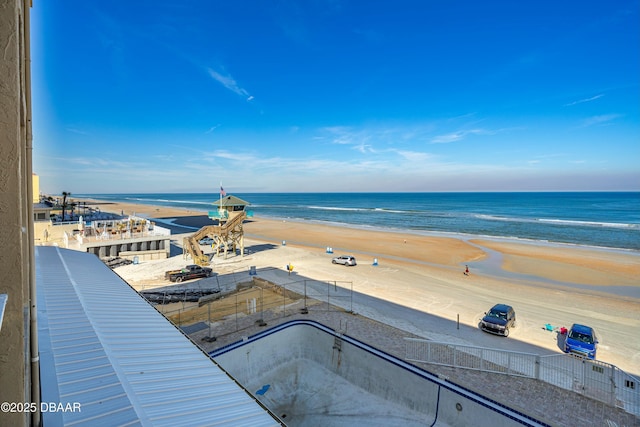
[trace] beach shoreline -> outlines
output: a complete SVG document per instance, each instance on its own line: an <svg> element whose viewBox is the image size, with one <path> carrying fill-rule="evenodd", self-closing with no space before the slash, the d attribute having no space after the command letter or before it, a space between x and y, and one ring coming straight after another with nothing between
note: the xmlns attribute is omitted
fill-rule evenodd
<svg viewBox="0 0 640 427"><path fill-rule="evenodd" d="M572 284L581 286L585 289L592 287L624 287L637 290L637 297L640 298L640 252L632 250L530 240L517 238L437 232L356 226L285 218L271 218L258 216L246 219L244 227L246 237L281 244L286 241L289 245L319 249L331 248L335 251L349 251L393 262L411 261L422 262L426 266L433 266L462 269L466 265L479 266L482 271L496 275L500 271L538 278L550 284ZM208 217L206 211L143 204L127 203L86 199L88 205L100 206L102 211L116 214L137 215L167 226L180 227L179 232L198 231L202 226L214 224ZM481 263L497 252L501 258L499 268L482 268Z"/></svg>
<svg viewBox="0 0 640 427"><path fill-rule="evenodd" d="M374 226L308 219L282 216L282 217L258 215L256 219L271 221L280 221L309 224L366 231L374 231L432 237L454 238L466 241L478 239L488 241L528 244L549 247L588 249L623 254L640 255L640 250L623 248L551 241L512 236L503 236L444 231ZM118 215L121 211L126 215L135 215L152 220L198 229L205 225L210 225L211 221L208 217L208 212L205 208L201 210L190 208L173 207L143 203L121 202L82 198L77 200L86 202L88 206L97 206L104 205L108 207L107 211Z"/></svg>

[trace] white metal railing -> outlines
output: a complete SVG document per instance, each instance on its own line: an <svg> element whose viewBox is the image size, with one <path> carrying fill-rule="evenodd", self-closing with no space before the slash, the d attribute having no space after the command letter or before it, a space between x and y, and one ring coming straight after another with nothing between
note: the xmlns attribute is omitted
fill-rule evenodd
<svg viewBox="0 0 640 427"><path fill-rule="evenodd" d="M171 234L171 230L167 228L155 224L152 230L151 228L148 232L149 235L158 236L170 236Z"/></svg>
<svg viewBox="0 0 640 427"><path fill-rule="evenodd" d="M542 356L533 354L438 342L413 338L405 338L405 359L412 362L428 363L482 371L534 378L620 408L636 416L640 416L640 380L613 365L601 361L588 359L577 355L561 354Z"/></svg>
<svg viewBox="0 0 640 427"><path fill-rule="evenodd" d="M121 240L126 239L147 237L154 236L170 236L172 231L164 227L154 226L154 228L147 231L137 232L133 232L126 230L113 234L105 232L95 234L82 237L84 238L84 242L94 242L104 240Z"/></svg>

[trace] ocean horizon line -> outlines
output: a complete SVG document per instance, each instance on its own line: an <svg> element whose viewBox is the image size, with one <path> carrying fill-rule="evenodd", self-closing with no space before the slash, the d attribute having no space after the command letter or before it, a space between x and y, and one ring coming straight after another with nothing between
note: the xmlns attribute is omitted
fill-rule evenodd
<svg viewBox="0 0 640 427"><path fill-rule="evenodd" d="M240 191L236 192L224 190L227 195L240 194L333 194L339 195L342 194L603 194L614 193L631 194L640 193L640 189L636 190L485 190L471 191L467 190L453 191L351 191ZM209 192L203 191L139 192L132 192L76 193L70 195L74 197L82 197L118 195L146 195L169 194L220 194L219 190ZM57 195L57 193L44 192L43 194L50 196Z"/></svg>

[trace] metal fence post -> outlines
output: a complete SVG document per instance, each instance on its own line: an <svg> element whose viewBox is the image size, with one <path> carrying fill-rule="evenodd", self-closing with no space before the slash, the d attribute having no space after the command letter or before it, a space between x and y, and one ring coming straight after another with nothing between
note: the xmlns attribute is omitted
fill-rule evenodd
<svg viewBox="0 0 640 427"><path fill-rule="evenodd" d="M581 373L580 383L581 385L581 394L585 396L586 386L585 388L586 372L586 368L587 364L586 364L584 359L583 358L581 365L580 373Z"/></svg>
<svg viewBox="0 0 640 427"><path fill-rule="evenodd" d="M350 312L353 313L353 281L350 282L351 287L350 285L351 290L350 295Z"/></svg>
<svg viewBox="0 0 640 427"><path fill-rule="evenodd" d="M616 389L615 376L615 372L616 368L614 366L613 368L609 367L608 370L610 374L609 377L611 387L610 392L611 396L610 400L610 404L614 404L615 406L616 398Z"/></svg>
<svg viewBox="0 0 640 427"><path fill-rule="evenodd" d="M304 283L304 308L307 308L307 281L305 278Z"/></svg>
<svg viewBox="0 0 640 427"><path fill-rule="evenodd" d="M260 287L260 291L261 309L261 318L263 323L265 322L264 317L264 304L263 293L263 289L264 288Z"/></svg>

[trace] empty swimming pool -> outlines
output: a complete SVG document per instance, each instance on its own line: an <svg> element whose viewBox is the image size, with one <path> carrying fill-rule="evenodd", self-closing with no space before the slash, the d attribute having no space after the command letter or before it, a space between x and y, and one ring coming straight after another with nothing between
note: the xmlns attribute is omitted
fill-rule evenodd
<svg viewBox="0 0 640 427"><path fill-rule="evenodd" d="M545 424L458 386L440 379L427 372L314 321L294 320L270 329L210 353L215 361L289 426L342 426L365 425L370 426L455 426L478 425L507 426L544 426Z"/></svg>

